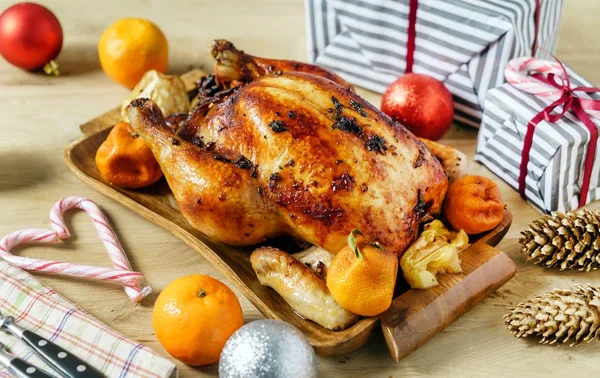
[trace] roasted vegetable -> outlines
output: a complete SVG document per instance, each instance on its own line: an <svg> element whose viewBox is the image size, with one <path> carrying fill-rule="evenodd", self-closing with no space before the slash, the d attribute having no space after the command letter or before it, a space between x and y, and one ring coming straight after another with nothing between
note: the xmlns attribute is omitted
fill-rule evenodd
<svg viewBox="0 0 600 378"><path fill-rule="evenodd" d="M446 229L441 221L435 220L426 225L424 230L419 237L409 248L403 255L400 261L402 271L405 278L412 288L416 288L423 289L433 287L439 284L435 276L440 273L462 273L462 268L460 264L459 253L468 248L468 235L462 230L457 233Z"/></svg>
<svg viewBox="0 0 600 378"><path fill-rule="evenodd" d="M164 117L177 113L184 113L189 111L190 107L190 103L185 86L179 76L162 74L154 70L150 70L144 74L142 78L135 87L129 97L123 101L121 109L122 120L127 121L127 116L124 108L133 100L137 98L148 98L154 101L161 110Z"/></svg>

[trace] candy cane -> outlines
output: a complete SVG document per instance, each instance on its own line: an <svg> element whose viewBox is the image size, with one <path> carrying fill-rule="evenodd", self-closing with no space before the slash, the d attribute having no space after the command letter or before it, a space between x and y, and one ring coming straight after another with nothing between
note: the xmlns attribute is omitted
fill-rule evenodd
<svg viewBox="0 0 600 378"><path fill-rule="evenodd" d="M521 57L510 60L505 69L505 77L508 83L520 90L537 96L546 98L550 101L555 101L563 94L562 90L551 85L538 80L531 76L530 73L538 73L546 76L552 73L564 81L562 84L566 83L565 73L562 68L561 64L557 61L550 61L529 57ZM595 118L600 118L600 111L589 109L585 109L588 114Z"/></svg>
<svg viewBox="0 0 600 378"><path fill-rule="evenodd" d="M52 230L42 229L26 229L14 232L0 239L0 257L9 263L23 269L48 273L65 275L116 282L122 284L126 293L133 302L139 302L151 292L151 286L142 286L142 273L132 271L131 266L119 241L105 216L97 205L89 199L74 196L62 199L54 205L50 212L50 221ZM114 269L80 265L63 262L38 259L13 255L10 251L18 245L33 243L56 243L69 238L70 234L63 217L64 213L73 208L83 209L90 217L113 263Z"/></svg>

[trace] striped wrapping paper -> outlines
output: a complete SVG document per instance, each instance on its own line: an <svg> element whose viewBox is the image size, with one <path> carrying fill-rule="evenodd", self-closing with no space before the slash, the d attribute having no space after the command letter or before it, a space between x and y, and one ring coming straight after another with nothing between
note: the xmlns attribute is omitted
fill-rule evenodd
<svg viewBox="0 0 600 378"><path fill-rule="evenodd" d="M557 211L568 211L579 207L580 188L583 179L584 159L591 134L572 112L568 112L562 119L555 123L542 122L538 124L535 130L526 180L526 196L529 202L544 212ZM480 162L514 188L518 189L518 180L523 140L529 121L552 102L550 99L537 97L519 90L507 83L497 88L489 90L484 105L485 109L478 137L475 160ZM597 149L587 199L588 203L600 198L600 161ZM591 87L592 85L567 67L572 87L581 86ZM576 97L600 99L600 94L588 94L576 91ZM600 120L592 118L596 126L600 126Z"/></svg>
<svg viewBox="0 0 600 378"><path fill-rule="evenodd" d="M534 35L534 13L537 0L419 0L416 28L416 45L413 71L430 75L444 82L453 95L455 103L455 120L479 128L482 114L482 106L488 89L504 84L504 68L509 60L515 57L531 55ZM382 93L391 82L404 73L406 52L409 0L306 0L308 53L312 61L333 70L353 84ZM563 0L541 0L537 57L549 59L549 53L555 51L559 23Z"/></svg>
<svg viewBox="0 0 600 378"><path fill-rule="evenodd" d="M14 317L17 324L46 338L89 363L109 378L145 377L150 378L173 377L177 375L175 364L169 360L160 356L145 346L129 339L106 326L80 308L69 302L51 289L45 286L29 274L7 263L0 259L0 310L3 315L10 315ZM0 332L0 341L8 347L9 352L50 373L54 373L40 358L32 354L31 350L14 337L4 332ZM12 373L0 366L0 378L12 377Z"/></svg>

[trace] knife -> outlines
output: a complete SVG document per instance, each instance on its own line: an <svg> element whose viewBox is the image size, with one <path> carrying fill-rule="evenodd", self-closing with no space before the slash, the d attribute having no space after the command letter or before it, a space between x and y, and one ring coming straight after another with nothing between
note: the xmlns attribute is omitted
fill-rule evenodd
<svg viewBox="0 0 600 378"><path fill-rule="evenodd" d="M6 352L4 345L0 343L0 365L6 366L13 374L19 378L52 378L51 376L45 373L34 366Z"/></svg>
<svg viewBox="0 0 600 378"><path fill-rule="evenodd" d="M20 339L25 343L38 355L43 359L62 376L68 378L105 378L100 372L74 355L68 352L50 341L39 336L16 325L13 318L9 316L5 317L0 313L0 330L4 329Z"/></svg>

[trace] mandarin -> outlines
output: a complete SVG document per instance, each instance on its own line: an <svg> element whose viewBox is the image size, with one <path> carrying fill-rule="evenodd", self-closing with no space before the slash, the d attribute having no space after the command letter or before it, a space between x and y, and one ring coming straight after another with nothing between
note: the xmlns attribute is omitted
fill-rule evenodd
<svg viewBox="0 0 600 378"><path fill-rule="evenodd" d="M447 193L444 204L444 214L447 220L454 229L459 230L463 229L468 234L472 235L488 231L496 227L503 219L505 206L499 189L496 183L485 177L473 175L463 177L452 184Z"/></svg>
<svg viewBox="0 0 600 378"><path fill-rule="evenodd" d="M393 254L383 250L376 244L370 244L364 236L355 229L349 236L349 244L336 254L328 270L327 277L327 286L337 303L345 309L355 314L363 316L375 316L387 310L391 304L397 276L398 266L398 258Z"/></svg>
<svg viewBox="0 0 600 378"><path fill-rule="evenodd" d="M191 366L198 366L218 363L223 347L230 336L244 324L242 309L236 296L230 288L216 279L203 275L192 275L179 278L172 282L162 291L154 305L153 314L153 325L156 336L161 344L171 356Z"/></svg>
<svg viewBox="0 0 600 378"><path fill-rule="evenodd" d="M131 89L137 84L146 72L153 69L164 74L168 67L168 45L166 37L160 29L150 21L139 18L124 18L115 22L104 31L98 43L98 53L102 69L111 79Z"/></svg>
<svg viewBox="0 0 600 378"><path fill-rule="evenodd" d="M162 171L150 148L144 140L136 134L130 124L125 122L119 122L110 132L106 140L101 144L96 153L95 160L96 165L100 173L105 180L117 186L124 188L139 188L147 186L156 182L162 177Z"/></svg>

